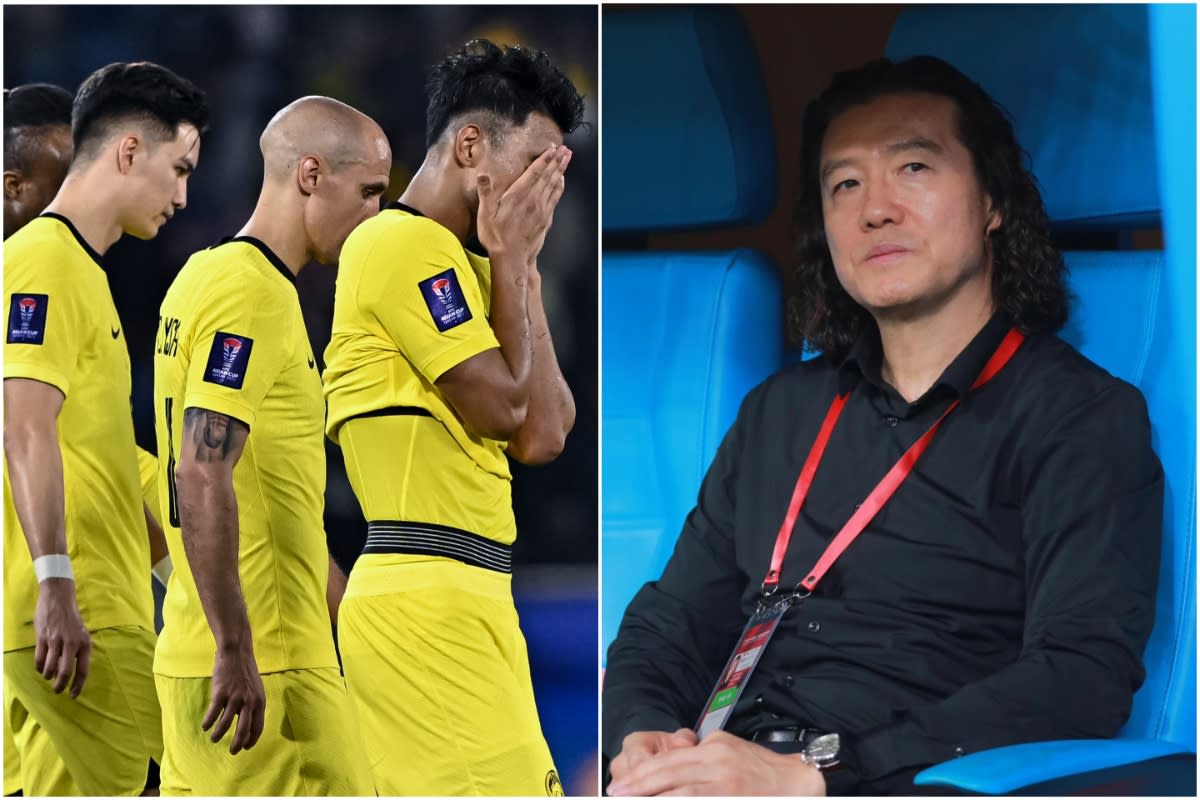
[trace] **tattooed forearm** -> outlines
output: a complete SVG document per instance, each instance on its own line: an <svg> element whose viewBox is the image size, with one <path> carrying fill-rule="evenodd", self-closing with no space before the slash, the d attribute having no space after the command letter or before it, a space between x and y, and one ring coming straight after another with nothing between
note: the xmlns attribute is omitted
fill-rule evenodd
<svg viewBox="0 0 1200 800"><path fill-rule="evenodd" d="M244 441L249 431L248 427L241 421L224 414L194 407L185 409L184 432L196 446L194 459L198 462L210 462L227 460L234 449Z"/></svg>

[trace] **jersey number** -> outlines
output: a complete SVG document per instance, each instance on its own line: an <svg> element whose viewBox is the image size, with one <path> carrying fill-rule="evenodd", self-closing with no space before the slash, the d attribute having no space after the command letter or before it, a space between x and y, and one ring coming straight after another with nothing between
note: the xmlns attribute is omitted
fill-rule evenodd
<svg viewBox="0 0 1200 800"><path fill-rule="evenodd" d="M165 424L168 437L167 468L167 483L169 522L171 526L178 528L180 525L175 477L175 465L173 439L173 419L172 415L173 405L173 398L167 397L165 401Z"/></svg>

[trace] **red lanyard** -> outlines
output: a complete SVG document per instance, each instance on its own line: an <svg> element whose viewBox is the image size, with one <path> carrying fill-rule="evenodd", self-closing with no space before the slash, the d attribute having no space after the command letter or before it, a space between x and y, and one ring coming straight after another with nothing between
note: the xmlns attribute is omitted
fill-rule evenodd
<svg viewBox="0 0 1200 800"><path fill-rule="evenodd" d="M940 424L960 404L956 399L925 434L907 450L873 490L830 543L815 565L798 585L810 594L831 567L870 522L912 471L914 465L927 448ZM849 392L834 398L800 473L784 520L776 540L769 571L761 586L764 595L774 594L778 587L782 563L800 510L804 503L828 441L849 396ZM1024 340L1024 335L1012 328L993 354L972 386L972 391L987 383L1005 366Z"/></svg>

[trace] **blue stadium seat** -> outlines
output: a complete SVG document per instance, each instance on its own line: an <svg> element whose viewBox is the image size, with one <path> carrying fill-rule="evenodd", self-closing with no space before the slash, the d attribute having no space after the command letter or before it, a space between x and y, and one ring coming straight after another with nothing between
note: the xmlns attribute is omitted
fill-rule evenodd
<svg viewBox="0 0 1200 800"><path fill-rule="evenodd" d="M602 509L603 580L602 636L605 647L611 642L628 603L641 584L660 576L700 482L746 392L782 366L782 300L776 271L764 257L747 249L728 252L617 252L607 246L603 254ZM628 236L654 231L762 221L775 203L777 166L764 85L754 46L736 11L714 7L604 11L604 230Z"/></svg>
<svg viewBox="0 0 1200 800"><path fill-rule="evenodd" d="M972 76L1013 114L1017 135L1029 152L1052 218L1060 226L1122 230L1149 222L1163 223L1167 251L1082 252L1065 254L1077 303L1064 337L1115 375L1140 387L1148 403L1154 447L1167 475L1163 551L1155 627L1144 656L1148 678L1135 697L1132 714L1116 740L1034 743L972 754L922 772L918 785L941 785L979 793L1089 793L1195 795L1196 684L1195 259L1195 8L1191 6L938 6L908 10L897 19L886 52L894 60L921 53L938 55Z"/></svg>

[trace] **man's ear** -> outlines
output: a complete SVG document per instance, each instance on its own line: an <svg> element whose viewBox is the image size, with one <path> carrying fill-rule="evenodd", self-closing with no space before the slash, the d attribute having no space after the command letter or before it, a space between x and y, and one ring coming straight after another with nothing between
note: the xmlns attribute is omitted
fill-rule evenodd
<svg viewBox="0 0 1200 800"><path fill-rule="evenodd" d="M486 153L486 137L478 125L472 122L461 127L454 136L453 144L455 159L459 166L466 167L478 167Z"/></svg>
<svg viewBox="0 0 1200 800"><path fill-rule="evenodd" d="M985 198L989 212L988 222L985 228L985 237L989 236L1001 227L1003 220L1003 216L1001 212L992 202L990 198Z"/></svg>
<svg viewBox="0 0 1200 800"><path fill-rule="evenodd" d="M3 191L5 200L10 201L17 201L20 197L23 186L23 178L19 171L13 170L5 170L3 173Z"/></svg>
<svg viewBox="0 0 1200 800"><path fill-rule="evenodd" d="M144 144L136 135L126 135L119 140L117 150L118 170L123 174L128 173L131 168L135 156L140 158L145 148Z"/></svg>
<svg viewBox="0 0 1200 800"><path fill-rule="evenodd" d="M307 196L315 192L323 171L323 165L319 157L314 155L306 155L300 159L296 175L299 189L302 195Z"/></svg>

